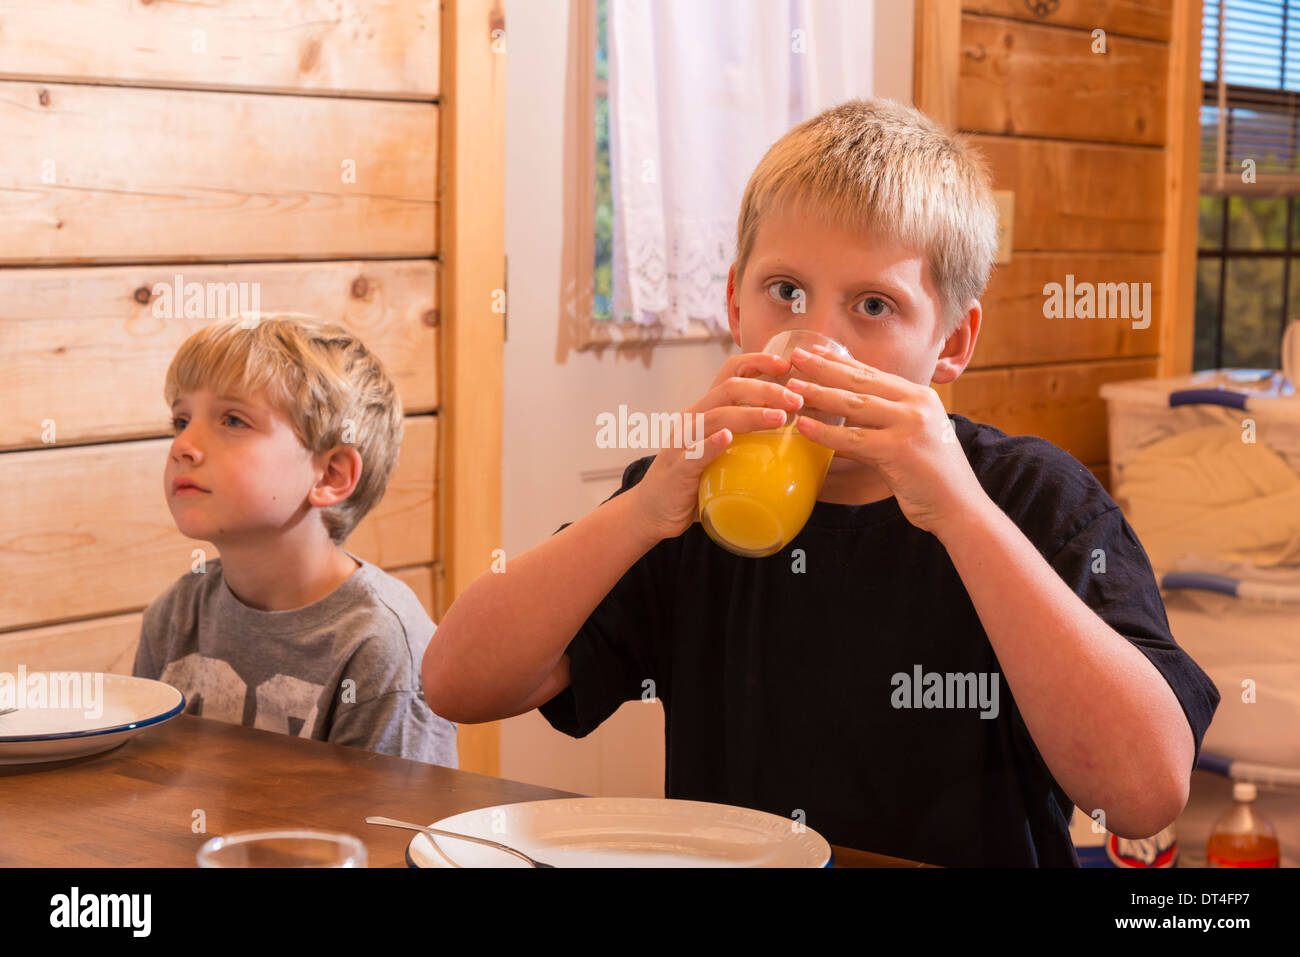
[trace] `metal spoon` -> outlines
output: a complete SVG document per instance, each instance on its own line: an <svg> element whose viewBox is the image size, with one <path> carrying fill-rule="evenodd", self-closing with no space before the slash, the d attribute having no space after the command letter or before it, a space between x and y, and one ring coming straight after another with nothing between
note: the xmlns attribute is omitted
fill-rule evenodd
<svg viewBox="0 0 1300 957"><path fill-rule="evenodd" d="M428 835L440 836L468 841L492 847L507 852L522 859L535 868L554 868L554 865L543 863L532 858L522 852L497 842L488 839L441 830L384 817L372 816L365 819L366 823L380 825L403 828L422 832Z"/></svg>

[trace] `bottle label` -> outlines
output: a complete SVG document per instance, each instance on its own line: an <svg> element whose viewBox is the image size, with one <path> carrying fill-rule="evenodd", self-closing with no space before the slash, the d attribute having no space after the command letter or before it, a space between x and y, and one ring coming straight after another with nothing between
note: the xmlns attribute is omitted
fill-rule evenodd
<svg viewBox="0 0 1300 957"><path fill-rule="evenodd" d="M1174 866L1177 855L1177 844L1173 824L1153 836L1140 839L1131 839L1121 838L1112 833L1107 834L1106 848L1107 856L1113 866L1129 868L1166 868Z"/></svg>

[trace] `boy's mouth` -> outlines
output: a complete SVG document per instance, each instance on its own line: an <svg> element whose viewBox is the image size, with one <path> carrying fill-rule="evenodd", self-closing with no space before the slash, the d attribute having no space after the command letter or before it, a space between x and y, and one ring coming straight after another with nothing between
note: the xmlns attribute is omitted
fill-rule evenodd
<svg viewBox="0 0 1300 957"><path fill-rule="evenodd" d="M201 488L191 479L184 477L179 477L173 481L173 495L206 494L208 490Z"/></svg>

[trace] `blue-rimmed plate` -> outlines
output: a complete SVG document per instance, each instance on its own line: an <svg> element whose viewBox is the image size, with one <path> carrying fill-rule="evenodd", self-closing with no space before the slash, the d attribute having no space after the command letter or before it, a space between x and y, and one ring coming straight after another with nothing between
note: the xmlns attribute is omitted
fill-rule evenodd
<svg viewBox="0 0 1300 957"><path fill-rule="evenodd" d="M742 807L673 799L623 798L574 798L510 804L464 812L432 823L431 827L493 840L517 849L539 861L559 867L826 867L832 864L831 846L823 837L796 820ZM414 867L529 867L523 860L494 848L449 838L438 838L436 842L421 832L407 845L407 865Z"/></svg>
<svg viewBox="0 0 1300 957"><path fill-rule="evenodd" d="M0 765L37 763L63 760L110 750L145 729L174 717L184 709L185 697L179 690L162 682L139 677L86 672L27 672L21 668L18 672L0 672L0 711L15 705L19 710L0 716Z"/></svg>

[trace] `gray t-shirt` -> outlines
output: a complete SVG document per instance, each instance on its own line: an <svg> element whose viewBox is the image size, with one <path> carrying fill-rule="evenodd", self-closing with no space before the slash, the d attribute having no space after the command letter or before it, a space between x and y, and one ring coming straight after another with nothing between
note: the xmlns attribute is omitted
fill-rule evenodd
<svg viewBox="0 0 1300 957"><path fill-rule="evenodd" d="M203 573L186 573L145 609L133 674L170 683L187 697L185 712L224 721L457 768L457 726L432 712L421 690L420 663L435 626L408 585L347 551L361 566L330 594L305 607L287 611L260 611L243 604L226 585L219 558L207 562Z"/></svg>

